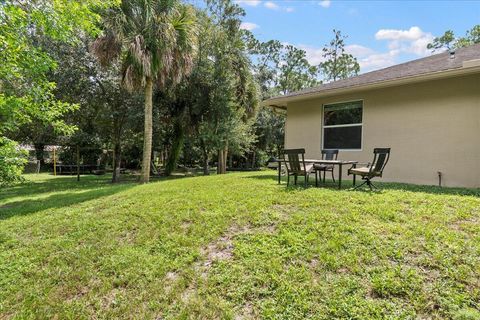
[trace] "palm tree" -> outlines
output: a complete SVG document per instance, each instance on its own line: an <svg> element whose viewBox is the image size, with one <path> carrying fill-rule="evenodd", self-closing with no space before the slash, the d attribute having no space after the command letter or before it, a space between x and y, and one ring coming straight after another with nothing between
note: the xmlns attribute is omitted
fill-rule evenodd
<svg viewBox="0 0 480 320"><path fill-rule="evenodd" d="M152 102L153 88L155 84L160 89L164 89L169 85L173 85L178 83L191 72L195 50L196 37L193 8L187 5L183 5L176 0L122 0L119 7L111 9L103 15L104 34L95 40L91 48L102 65L108 65L120 58L122 69L122 83L129 90L143 89L145 101L144 105L145 115L144 140L141 181L145 183L149 182L152 145Z"/></svg>

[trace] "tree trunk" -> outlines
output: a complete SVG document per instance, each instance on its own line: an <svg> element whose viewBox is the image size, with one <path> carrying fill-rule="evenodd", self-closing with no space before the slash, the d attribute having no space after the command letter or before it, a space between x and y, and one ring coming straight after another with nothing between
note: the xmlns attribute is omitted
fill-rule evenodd
<svg viewBox="0 0 480 320"><path fill-rule="evenodd" d="M203 171L204 175L209 175L209 156L207 148L206 148L204 143L202 139L201 142L201 146L203 158L202 160L203 162Z"/></svg>
<svg viewBox="0 0 480 320"><path fill-rule="evenodd" d="M218 150L218 157L217 174L225 174L226 172L226 167L228 152L228 147L226 146L222 149Z"/></svg>
<svg viewBox="0 0 480 320"><path fill-rule="evenodd" d="M179 157L184 144L184 130L181 118L176 118L174 126L174 139L169 157L166 164L165 169L165 173L168 177L176 168Z"/></svg>
<svg viewBox="0 0 480 320"><path fill-rule="evenodd" d="M44 164L44 144L42 143L36 143L34 144L35 152L36 159L40 161L40 166L43 166Z"/></svg>
<svg viewBox="0 0 480 320"><path fill-rule="evenodd" d="M209 161L208 152L205 152L204 150L203 161L203 171L204 175L208 175L210 174L209 167Z"/></svg>
<svg viewBox="0 0 480 320"><path fill-rule="evenodd" d="M217 150L217 174L222 174L223 157L223 153L222 150Z"/></svg>
<svg viewBox="0 0 480 320"><path fill-rule="evenodd" d="M145 111L144 126L144 143L143 150L142 169L140 181L142 183L148 183L150 176L150 168L152 148L152 116L152 106L153 84L151 76L146 78L145 95L145 103L144 107Z"/></svg>
<svg viewBox="0 0 480 320"><path fill-rule="evenodd" d="M120 178L121 158L121 145L119 141L117 141L114 146L113 161L113 170L112 183L116 183L119 182Z"/></svg>
<svg viewBox="0 0 480 320"><path fill-rule="evenodd" d="M251 168L254 169L256 168L256 153L254 149L252 157L252 163Z"/></svg>
<svg viewBox="0 0 480 320"><path fill-rule="evenodd" d="M227 165L228 153L228 145L224 147L223 152L223 165L222 167L223 169L222 173L225 174L226 174Z"/></svg>

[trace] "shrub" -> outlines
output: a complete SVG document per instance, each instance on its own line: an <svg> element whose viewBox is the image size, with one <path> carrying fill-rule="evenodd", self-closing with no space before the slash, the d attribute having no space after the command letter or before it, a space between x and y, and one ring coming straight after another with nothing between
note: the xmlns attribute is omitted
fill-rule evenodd
<svg viewBox="0 0 480 320"><path fill-rule="evenodd" d="M7 138L0 136L0 186L3 186L11 184L15 182L21 181L21 175L23 171L25 163L27 162L27 155L26 151L19 149L17 143Z"/></svg>

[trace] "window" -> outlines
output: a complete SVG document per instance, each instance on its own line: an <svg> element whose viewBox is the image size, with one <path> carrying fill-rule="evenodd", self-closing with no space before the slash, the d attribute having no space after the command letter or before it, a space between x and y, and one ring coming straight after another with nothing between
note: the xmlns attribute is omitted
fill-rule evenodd
<svg viewBox="0 0 480 320"><path fill-rule="evenodd" d="M363 101L355 101L352 102L324 105L323 116L323 149L349 149L353 150L357 149L361 149L362 141L362 125Z"/></svg>

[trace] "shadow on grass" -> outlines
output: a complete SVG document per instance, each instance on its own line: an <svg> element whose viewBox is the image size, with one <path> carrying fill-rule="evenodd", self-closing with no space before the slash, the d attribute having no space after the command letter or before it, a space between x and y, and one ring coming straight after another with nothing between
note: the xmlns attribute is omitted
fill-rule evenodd
<svg viewBox="0 0 480 320"><path fill-rule="evenodd" d="M81 176L80 181L76 181L76 176L58 176L56 177L44 175L46 179L36 180L28 180L10 187L5 188L0 191L0 201L4 201L13 197L32 196L39 195L43 193L90 189L103 186L111 185L110 181L111 177L107 176ZM28 178L31 175L27 175ZM31 177L35 177L33 174Z"/></svg>
<svg viewBox="0 0 480 320"><path fill-rule="evenodd" d="M136 185L134 184L125 184L121 185L112 185L111 187L91 190L82 192L70 192L52 195L48 197L40 199L29 199L18 201L10 202L0 207L0 220L5 220L14 216L21 216L30 214L44 210L65 207L91 200L100 198L114 194L133 187Z"/></svg>
<svg viewBox="0 0 480 320"><path fill-rule="evenodd" d="M471 196L480 197L480 188L469 188L447 187L420 185L401 183L383 182L372 180L372 182L380 189L374 192L392 190L414 192L418 192L442 195L450 195ZM282 176L281 181L281 185L284 186L286 191L293 190L305 189L304 183L302 178L299 178L298 184L296 186L292 184L288 187L286 185L286 178ZM270 180L274 183L278 183L278 177L276 173L272 173L272 175L255 175L243 177L244 178L251 179ZM352 180L342 180L342 190L349 190L361 192L371 192L367 187L356 190L353 190ZM328 179L325 184L319 184L319 187L335 190L336 188L338 191L338 184ZM308 188L315 187L314 179L309 178ZM363 181L357 179L357 185Z"/></svg>
<svg viewBox="0 0 480 320"><path fill-rule="evenodd" d="M4 220L14 216L21 216L47 209L63 207L102 197L108 196L127 189L136 186L132 177L128 177L118 184L110 184L110 176L82 176L80 181L76 181L76 177L68 176L53 177L45 176L45 179L31 180L8 188L4 188L0 193L0 202L4 204L0 206L0 220ZM48 193L52 193L52 195L46 196L42 196Z"/></svg>
<svg viewBox="0 0 480 320"><path fill-rule="evenodd" d="M5 220L11 217L31 214L42 210L65 207L83 202L108 196L131 188L137 186L138 176L132 175L123 175L119 183L111 184L111 175L99 176L82 175L80 181L76 181L76 176L59 176L55 177L46 175L42 176L36 176L32 175L30 180L8 188L4 188L0 193L0 220ZM177 174L168 177L160 176L151 176L151 182L159 182L187 178L188 176Z"/></svg>

